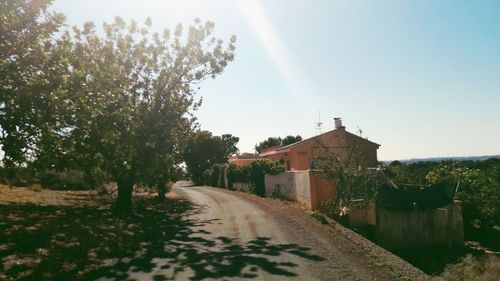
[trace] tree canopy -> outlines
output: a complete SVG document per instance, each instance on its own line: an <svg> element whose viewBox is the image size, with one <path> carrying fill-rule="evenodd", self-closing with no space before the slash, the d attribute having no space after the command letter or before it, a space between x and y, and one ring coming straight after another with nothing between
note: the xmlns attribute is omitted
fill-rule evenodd
<svg viewBox="0 0 500 281"><path fill-rule="evenodd" d="M216 78L234 57L235 43L234 35L227 44L212 35L214 23L197 21L186 29L181 24L172 30L166 29L161 33L151 33L151 19L142 24L132 21L127 23L117 16L112 23L105 23L100 33L92 22L55 34L63 24L63 15L48 12L49 1L2 1L0 45L0 71L2 78L0 84L1 144L5 154L4 165L17 165L37 163L62 168L74 165L88 172L97 167L110 174L119 184L117 204L124 209L130 208L132 189L135 183L157 184L162 185L172 171L181 163L184 141L191 132L195 121L193 113L201 104L201 99L195 96L195 86L209 78Z"/></svg>
<svg viewBox="0 0 500 281"><path fill-rule="evenodd" d="M64 22L64 15L48 11L51 0L27 1L0 1L0 143L4 152L3 164L12 174L15 166L24 164L28 161L44 158L45 152L54 151L54 134L62 129L62 117L54 113L63 104L55 104L56 99L62 94L60 90L63 77L59 74L66 72L66 66L61 63L61 56L54 44L53 34L61 28Z"/></svg>
<svg viewBox="0 0 500 281"><path fill-rule="evenodd" d="M213 136L211 132L207 131L198 131L188 138L184 154L185 163L189 174L191 175L191 179L197 184L204 184L204 173L213 167L214 165L219 164L227 163L228 157L232 154L238 151L236 145L240 139L229 134L227 134L220 136Z"/></svg>
<svg viewBox="0 0 500 281"><path fill-rule="evenodd" d="M255 152L260 153L263 149L268 148L274 146L283 146L298 142L302 140L302 137L299 135L295 136L291 135L289 135L284 138L278 137L270 137L263 141L255 145Z"/></svg>

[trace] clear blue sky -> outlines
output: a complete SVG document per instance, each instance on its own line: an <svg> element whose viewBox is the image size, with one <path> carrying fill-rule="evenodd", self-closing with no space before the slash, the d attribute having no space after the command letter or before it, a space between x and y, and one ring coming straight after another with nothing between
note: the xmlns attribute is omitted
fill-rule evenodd
<svg viewBox="0 0 500 281"><path fill-rule="evenodd" d="M66 14L69 25L79 25L88 20L98 23L111 20L116 15L140 21L152 17L154 29L172 28L178 23L190 24L195 17L216 22L216 34L227 40L232 33L238 36L236 58L218 79L207 81L199 92L204 102L197 114L202 128L217 134L229 133L240 137L239 149L243 152L252 151L254 144L270 136L300 135L310 137L316 133L315 125L320 110L324 131L333 129L333 117L342 117L348 130L355 133L361 127L364 136L380 144L379 160L440 156L462 156L500 154L500 1L313 1L269 0L265 1L205 0L116 0L112 1L92 0L55 0L54 9Z"/></svg>

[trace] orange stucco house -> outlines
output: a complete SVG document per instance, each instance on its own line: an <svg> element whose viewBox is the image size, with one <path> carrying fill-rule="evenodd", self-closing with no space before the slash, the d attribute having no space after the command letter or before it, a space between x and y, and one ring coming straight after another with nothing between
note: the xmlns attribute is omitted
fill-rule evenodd
<svg viewBox="0 0 500 281"><path fill-rule="evenodd" d="M281 147L272 147L262 150L259 156L265 158L282 162L285 164L288 171L297 171L314 169L315 159L325 154L327 150L331 152L341 159L345 157L349 154L353 147L356 147L356 151L359 152L361 161L360 165L367 167L376 167L378 164L377 155L377 151L380 145L346 131L344 126L340 123L336 125L336 129L332 130L305 140Z"/></svg>

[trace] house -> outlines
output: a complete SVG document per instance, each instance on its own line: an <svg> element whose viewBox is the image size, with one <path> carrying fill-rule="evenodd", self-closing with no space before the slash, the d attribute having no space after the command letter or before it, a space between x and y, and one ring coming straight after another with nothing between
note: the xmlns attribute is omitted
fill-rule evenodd
<svg viewBox="0 0 500 281"><path fill-rule="evenodd" d="M377 151L380 145L349 132L342 125L340 118L335 118L335 129L296 143L280 147L275 146L262 150L259 157L279 161L285 164L287 171L297 171L315 169L315 159L325 155L327 151L332 153L341 159L348 157L355 151L363 163L358 164L367 167L374 167L378 165L377 155Z"/></svg>
<svg viewBox="0 0 500 281"><path fill-rule="evenodd" d="M242 166L249 165L256 160L259 159L259 155L258 154L244 153L245 154L235 155L231 156L228 160L229 163L238 166Z"/></svg>

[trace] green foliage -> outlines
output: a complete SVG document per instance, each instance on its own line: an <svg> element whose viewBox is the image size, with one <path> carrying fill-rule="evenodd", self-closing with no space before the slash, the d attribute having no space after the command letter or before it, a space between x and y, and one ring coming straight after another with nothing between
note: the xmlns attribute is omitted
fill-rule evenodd
<svg viewBox="0 0 500 281"><path fill-rule="evenodd" d="M299 135L294 136L290 135L287 136L281 140L281 146L285 146L291 144L301 141L302 141L302 137Z"/></svg>
<svg viewBox="0 0 500 281"><path fill-rule="evenodd" d="M35 184L31 185L30 190L37 192L41 192L43 189L42 185L37 183L38 184Z"/></svg>
<svg viewBox="0 0 500 281"><path fill-rule="evenodd" d="M250 167L248 166L237 166L233 164L230 164L227 169L228 187L228 188L232 189L233 187L233 183L237 182L242 183L249 183L250 181Z"/></svg>
<svg viewBox="0 0 500 281"><path fill-rule="evenodd" d="M364 162L362 152L354 142L349 148L343 157L339 155L335 154L325 147L325 154L321 157L317 159L317 166L322 172L322 176L335 183L336 189L336 199L325 202L323 208L324 212L330 216L338 218L343 215L348 210L353 199L365 199L369 200L375 197L377 188L381 185L380 178L376 173L361 166L360 163Z"/></svg>
<svg viewBox="0 0 500 281"><path fill-rule="evenodd" d="M59 172L52 170L46 170L38 176L41 183L44 187L49 189L64 190L79 190L88 188L84 182L84 176L83 172L76 170L70 170Z"/></svg>
<svg viewBox="0 0 500 281"><path fill-rule="evenodd" d="M269 137L269 138L255 145L255 151L258 153L260 153L263 149L268 148L274 146L280 146L281 144L281 138L277 137Z"/></svg>
<svg viewBox="0 0 500 281"><path fill-rule="evenodd" d="M255 152L260 153L263 149L268 148L274 146L283 146L291 144L302 140L302 137L299 135L295 136L289 135L282 139L283 138L277 137L270 137L263 141L255 145Z"/></svg>
<svg viewBox="0 0 500 281"><path fill-rule="evenodd" d="M327 219L325 215L322 213L318 211L312 211L310 215L314 218L321 222L323 224L329 224Z"/></svg>
<svg viewBox="0 0 500 281"><path fill-rule="evenodd" d="M62 155L57 152L60 142L57 133L64 128L62 117L55 114L59 110L65 110L55 100L64 95L62 89L65 77L61 74L66 71L67 66L63 61L63 57L54 43L53 36L63 25L64 18L62 14L51 12L49 8L52 0L30 0L24 1L0 1L0 130L0 144L4 153L2 161L7 170L6 174L10 180L15 179L16 168L33 159L44 158L45 152L51 152L53 159L59 159Z"/></svg>
<svg viewBox="0 0 500 281"><path fill-rule="evenodd" d="M209 176L207 180L210 186L219 187L225 187L224 179L224 175L226 167L226 164L215 164L210 171Z"/></svg>
<svg viewBox="0 0 500 281"><path fill-rule="evenodd" d="M250 183L254 188L255 194L262 196L265 194L265 185L264 181L265 177L265 174L271 174L273 175L281 173L285 171L285 167L281 164L276 161L265 159L258 159L249 165L241 166L237 166L233 164L230 164L227 169L227 175L229 188L232 188L233 183L237 182L242 183Z"/></svg>
<svg viewBox="0 0 500 281"><path fill-rule="evenodd" d="M235 154L239 152L239 150L236 145L238 144L239 140L239 138L234 136L230 134L224 134L220 137L224 150L224 155L231 156L229 155Z"/></svg>
<svg viewBox="0 0 500 281"><path fill-rule="evenodd" d="M392 163L385 167L384 171L386 175L387 175L402 188L418 185L423 185L430 184L426 178L428 172L433 168L438 166L440 162L418 162L410 164L404 164L398 161L393 161Z"/></svg>
<svg viewBox="0 0 500 281"><path fill-rule="evenodd" d="M278 162L266 159L259 159L251 163L250 168L250 180L255 188L255 194L261 196L265 196L265 174L278 174L285 171L285 167L281 164L278 163Z"/></svg>
<svg viewBox="0 0 500 281"><path fill-rule="evenodd" d="M460 183L455 198L462 201L462 211L464 223L464 230L465 238L479 240L483 243L498 244L495 232L491 226L500 225L500 190L500 159L491 158L483 161L466 161L420 162L409 164L397 163L392 163L385 168L386 173L390 176L399 187L408 189L419 188L423 185L442 182L456 186L459 181Z"/></svg>
<svg viewBox="0 0 500 281"><path fill-rule="evenodd" d="M497 181L498 175L498 170L494 167L490 169L488 174L479 169L466 167L463 163L458 163L454 162L450 163L446 162L431 170L426 177L430 183L435 183L442 182L454 184L460 183L456 198L462 201L463 215L466 226L469 226L477 221L486 226L491 227L495 225L500 225L500 182Z"/></svg>
<svg viewBox="0 0 500 281"><path fill-rule="evenodd" d="M239 138L226 134L221 137L217 136L213 136L209 131L199 131L189 137L186 143L184 154L184 158L187 168L187 170L195 184L202 184L206 183L211 184L206 180L210 178L210 171L215 165L226 163L230 154L237 150L236 145L239 139Z"/></svg>
<svg viewBox="0 0 500 281"><path fill-rule="evenodd" d="M132 21L128 23L118 17L111 23L105 23L102 33L90 22L70 30L59 30L65 21L62 15L49 12L49 0L1 1L0 31L0 144L5 153L3 163L8 170L6 174L13 177L16 166L30 165L39 171L53 169L57 171L80 170L88 174L97 167L117 181L119 186L117 201L120 208L128 209L131 205L132 188L135 183L162 186L182 162L185 139L191 134L195 120L192 113L201 106L201 100L195 96L196 85L209 78L218 76L234 57L235 37L231 38L227 44L212 35L215 24L197 20L186 30L180 24L172 31L167 29L160 33L152 33L150 18L142 25ZM57 41L52 37L58 32ZM228 143L235 142L229 137Z"/></svg>

